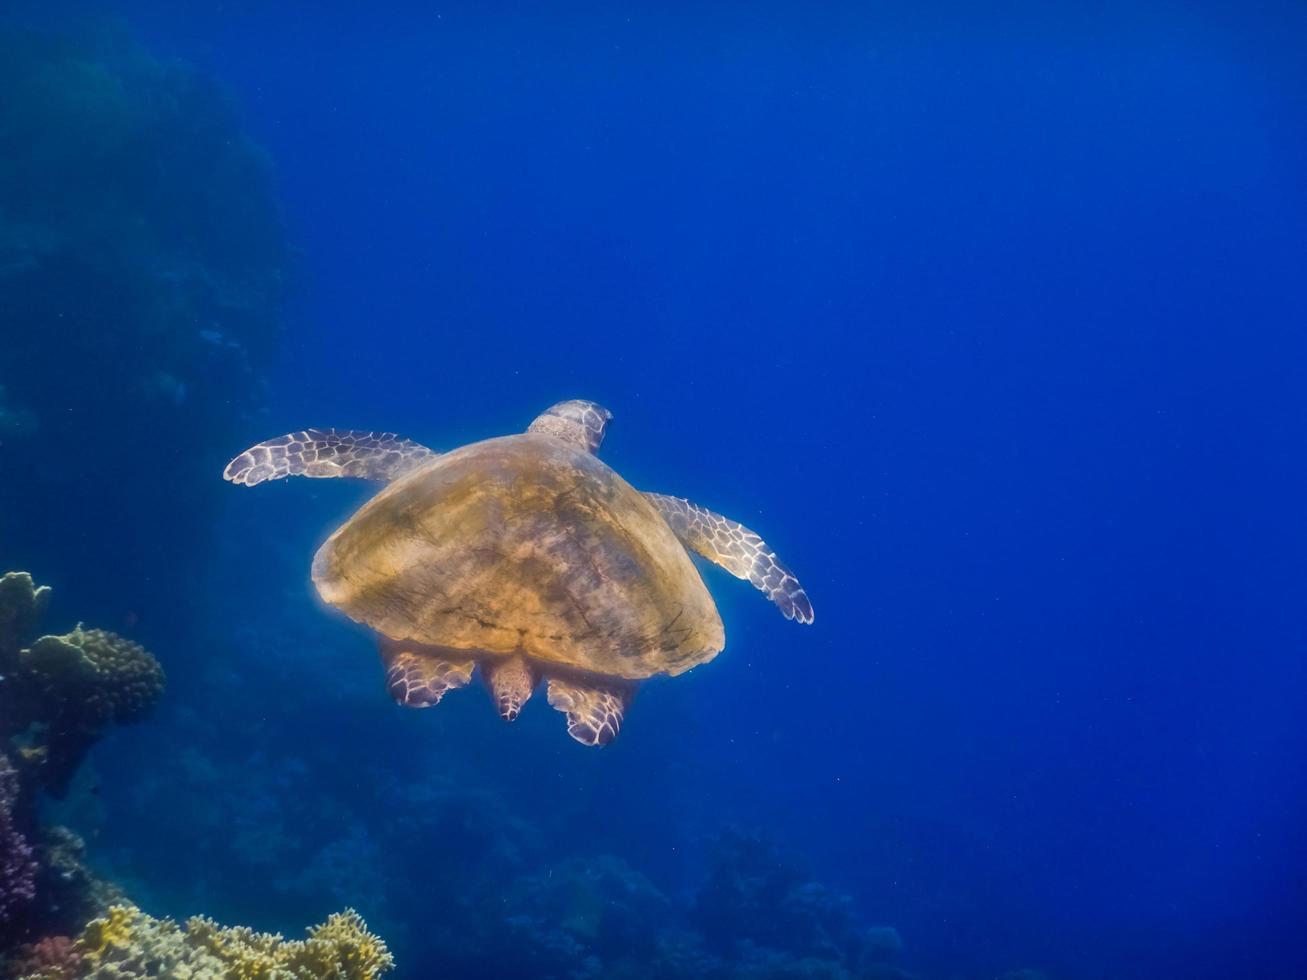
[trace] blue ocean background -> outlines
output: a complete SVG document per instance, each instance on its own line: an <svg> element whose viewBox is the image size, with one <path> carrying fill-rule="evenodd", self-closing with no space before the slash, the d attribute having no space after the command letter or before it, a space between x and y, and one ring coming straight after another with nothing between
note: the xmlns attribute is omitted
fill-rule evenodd
<svg viewBox="0 0 1307 980"><path fill-rule="evenodd" d="M243 320L183 317L167 342L51 265L43 307L7 292L0 390L32 412L0 436L0 563L54 587L52 618L107 626L148 646L168 670L168 694L151 719L107 736L50 815L85 835L91 862L155 915L205 914L291 934L349 904L392 944L399 976L665 976L677 943L734 964L772 948L771 976L868 976L829 923L895 929L888 967L921 978L1259 978L1306 976L1304 647L1307 586L1307 236L1307 9L1295 4L1188 8L1162 4L492 5L8 2L0 27L76 39L112 80L121 64L175 65L229 115L258 173L220 184L209 165L236 135L187 157L172 137L134 151L151 183L188 191L161 206L179 243L214 235L226 258L276 268L276 298ZM474 688L418 713L388 699L372 637L317 601L307 574L314 550L375 488L345 480L286 480L249 489L222 482L225 462L253 442L312 425L395 431L439 450L519 430L561 398L596 399L615 413L601 457L639 488L685 496L756 529L797 573L817 609L813 627L787 622L748 585L703 565L727 629L727 650L709 665L643 686L616 742L600 751L578 746L539 697L510 727ZM756 905L714 905L713 884L732 874L767 882ZM76 199L118 193L112 172L71 166ZM163 377L150 352L185 343ZM819 919L827 938L808 949L799 934Z"/></svg>

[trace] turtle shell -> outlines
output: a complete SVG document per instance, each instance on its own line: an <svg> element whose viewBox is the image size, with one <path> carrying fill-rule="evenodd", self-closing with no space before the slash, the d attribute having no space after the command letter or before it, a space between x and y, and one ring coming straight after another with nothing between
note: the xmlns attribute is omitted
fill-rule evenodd
<svg viewBox="0 0 1307 980"><path fill-rule="evenodd" d="M712 658L724 646L724 630L713 600L684 548L651 502L596 457L543 434L528 433L478 442L439 457L380 491L325 542L313 560L313 579L322 599L391 639L491 654L522 653L546 662L613 677L636 680L660 673L675 675Z"/></svg>

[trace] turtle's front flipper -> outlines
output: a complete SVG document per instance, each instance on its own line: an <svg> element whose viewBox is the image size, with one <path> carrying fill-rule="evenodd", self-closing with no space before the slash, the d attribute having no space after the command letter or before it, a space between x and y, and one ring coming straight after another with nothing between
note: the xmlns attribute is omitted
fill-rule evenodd
<svg viewBox="0 0 1307 980"><path fill-rule="evenodd" d="M812 624L814 615L810 600L794 575L756 533L736 522L682 498L646 492L645 496L656 506L683 544L738 577L749 581L775 603L786 618Z"/></svg>
<svg viewBox="0 0 1307 980"><path fill-rule="evenodd" d="M223 473L227 481L250 486L269 480L294 475L319 478L352 477L370 480L390 481L435 457L437 453L421 445L392 434L332 429L311 429L268 440L248 449L230 462Z"/></svg>
<svg viewBox="0 0 1307 980"><path fill-rule="evenodd" d="M396 702L407 707L423 708L436 705L448 690L464 686L470 681L475 665L471 659L449 658L434 652L439 649L382 640L381 653L386 672L386 688Z"/></svg>
<svg viewBox="0 0 1307 980"><path fill-rule="evenodd" d="M547 700L550 705L566 714L568 731L573 738L585 745L600 746L608 744L619 732L623 721L625 708L629 705L633 692L630 687L596 686L550 676L547 686Z"/></svg>

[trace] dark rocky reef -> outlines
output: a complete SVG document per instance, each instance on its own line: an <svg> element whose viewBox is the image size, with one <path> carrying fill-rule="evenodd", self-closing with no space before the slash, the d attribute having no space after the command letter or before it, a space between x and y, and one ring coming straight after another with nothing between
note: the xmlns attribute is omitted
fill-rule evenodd
<svg viewBox="0 0 1307 980"><path fill-rule="evenodd" d="M146 716L164 691L164 674L157 660L140 645L109 631L84 629L79 625L65 635L46 635L22 645L36 627L48 601L49 587L35 587L29 574L11 571L0 578L0 736L18 740L19 752L26 768L37 774L42 785L56 796L62 795L83 756L109 724L134 722Z"/></svg>
<svg viewBox="0 0 1307 980"><path fill-rule="evenodd" d="M576 856L502 881L480 883L482 898L462 910L456 905L441 913L450 932L429 948L409 951L415 965L448 976L477 976L490 962L504 975L580 980L611 978L674 980L773 980L811 978L838 980L896 980L910 976L897 965L901 944L894 929L861 923L850 900L801 872L776 845L759 836L730 831L714 845L710 873L690 902L665 894L650 879L615 855Z"/></svg>
<svg viewBox="0 0 1307 980"><path fill-rule="evenodd" d="M37 796L40 789L61 796L89 748L109 725L143 719L163 692L164 675L156 659L137 644L109 632L77 628L65 635L34 638L49 600L50 589L36 586L28 573L9 572L0 578L0 952L19 943L74 932L119 897L116 889L87 868L82 839L64 827L41 827L37 814Z"/></svg>
<svg viewBox="0 0 1307 980"><path fill-rule="evenodd" d="M287 252L267 160L244 135L235 110L215 84L183 65L156 60L121 32L102 28L79 36L0 31L0 274L0 317L6 325L0 366L0 473L7 495L0 528L11 552L62 569L66 588L115 600L119 583L147 580L142 574L98 582L80 550L90 540L101 555L113 555L119 570L186 566L213 499L194 490L210 484L241 417L258 403L262 372L278 333ZM189 520L175 522L166 538L153 533L158 512L175 511L184 499ZM59 514L63 534L46 536L31 514Z"/></svg>
<svg viewBox="0 0 1307 980"><path fill-rule="evenodd" d="M110 632L77 627L67 634L30 638L38 630L50 596L49 588L35 586L29 574L12 572L0 577L0 975L15 980L86 980L184 976L202 980L266 977L288 980L375 980L394 967L388 948L351 908L332 916L296 942L242 927L226 928L204 917L193 917L183 926L147 915L130 903L118 887L89 869L83 839L66 827L41 825L37 794L62 795L87 751L110 725L142 720L163 693L164 674L156 659L138 644Z"/></svg>
<svg viewBox="0 0 1307 980"><path fill-rule="evenodd" d="M859 976L879 976L901 945L894 929L865 926L858 917L851 899L819 883L771 840L761 835L731 829L720 838L712 854L710 871L695 900L691 918L713 951L735 961L774 960L777 956L809 963L828 963Z"/></svg>

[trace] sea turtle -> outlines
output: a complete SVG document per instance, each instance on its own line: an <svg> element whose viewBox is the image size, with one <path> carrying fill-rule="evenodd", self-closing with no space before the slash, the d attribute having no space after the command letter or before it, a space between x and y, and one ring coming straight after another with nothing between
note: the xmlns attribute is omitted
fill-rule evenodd
<svg viewBox="0 0 1307 980"><path fill-rule="evenodd" d="M686 549L699 553L765 593L787 618L812 623L813 608L801 585L760 537L740 524L681 498L639 492L596 456L612 414L592 401L559 402L532 421L526 432L477 442L444 454L390 434L312 428L263 442L237 456L224 471L225 480L249 486L291 475L364 478L389 483L328 538L314 557L311 576L322 599L379 633L388 691L400 704L424 708L438 703L447 690L468 684L477 667L502 718L513 721L542 678L550 705L566 713L569 734L582 743L602 746L616 736L637 682L656 674L676 675L713 658L724 646L724 625Z"/></svg>

